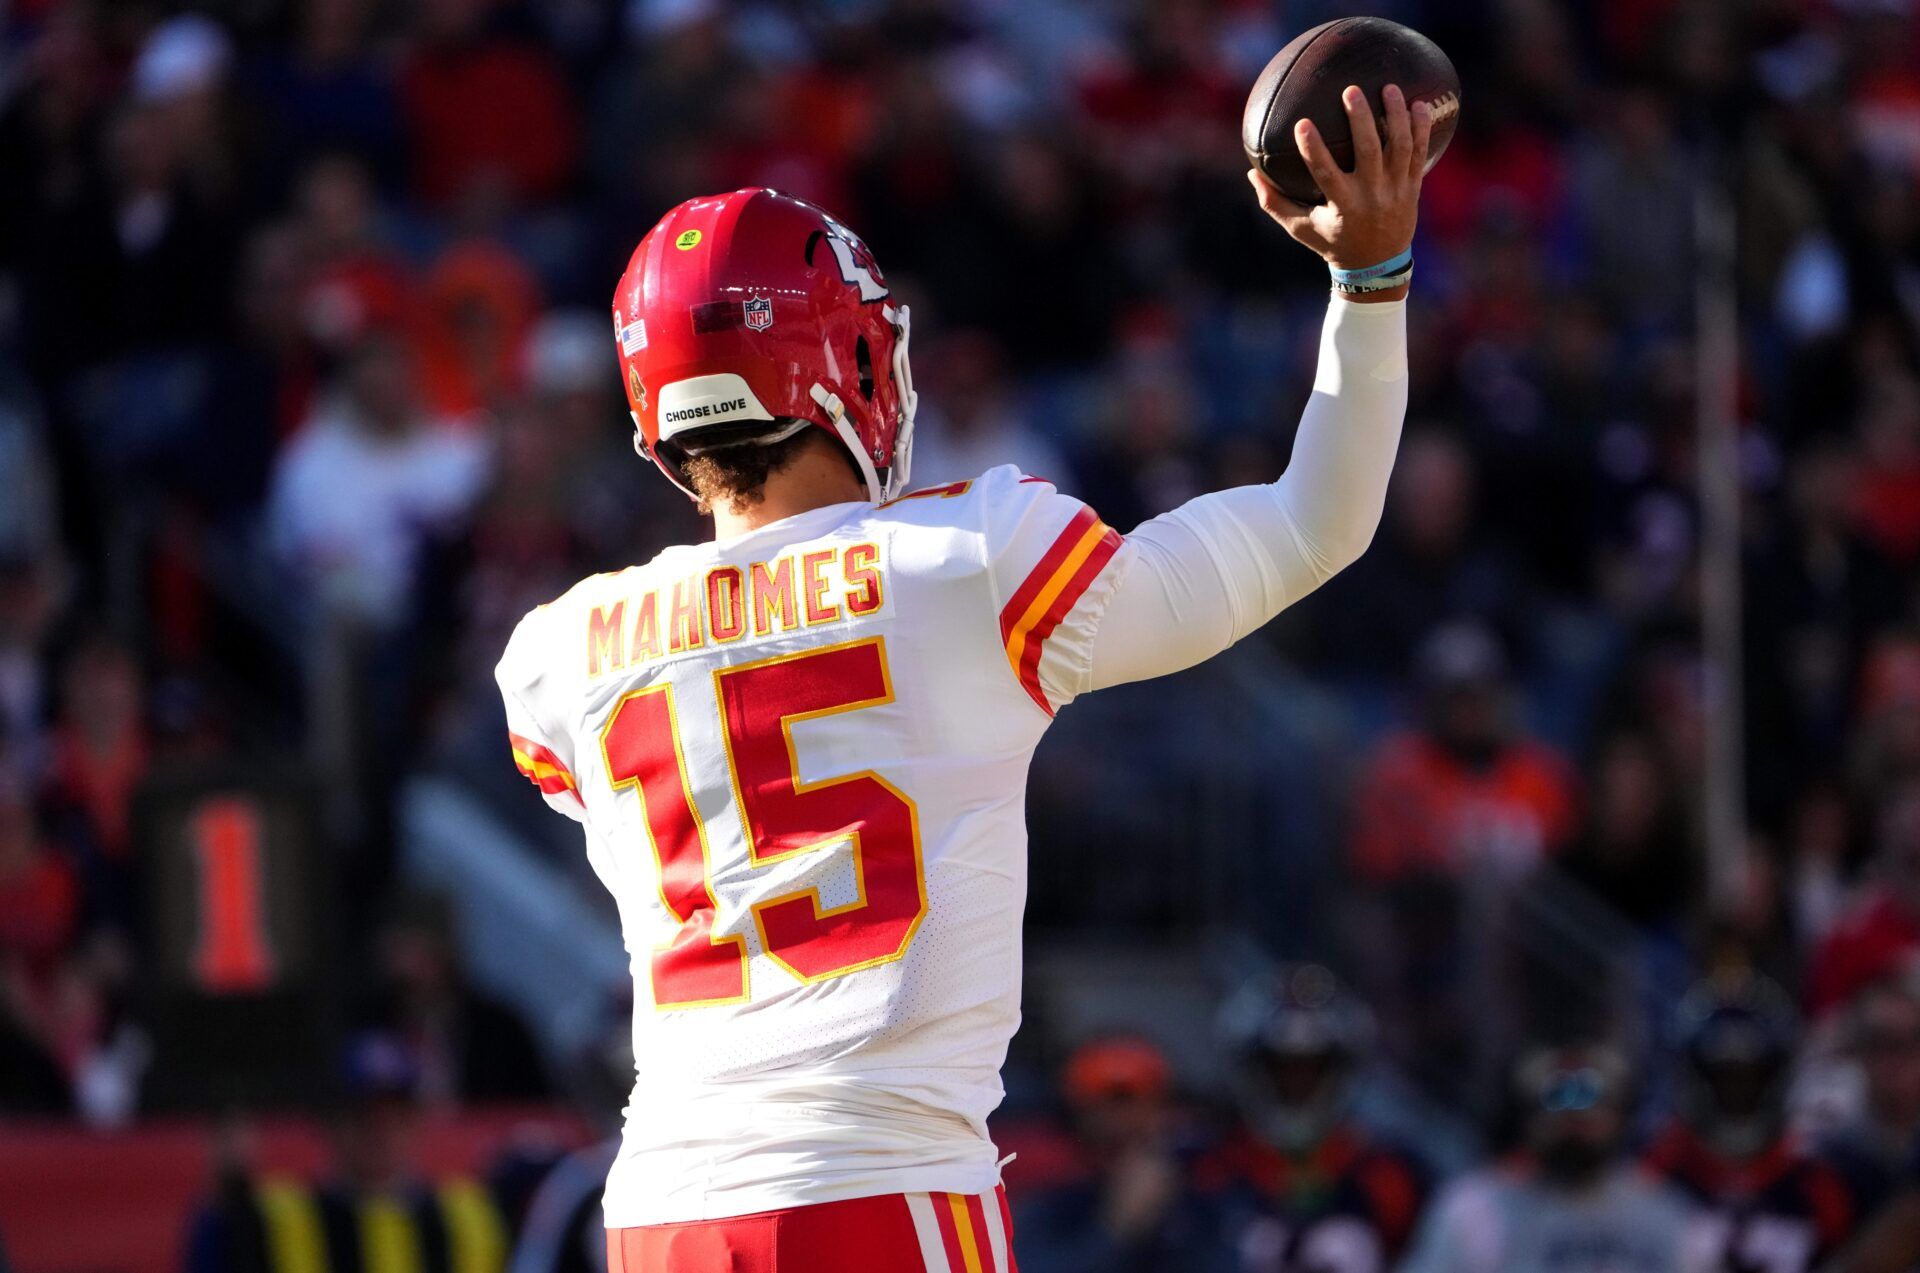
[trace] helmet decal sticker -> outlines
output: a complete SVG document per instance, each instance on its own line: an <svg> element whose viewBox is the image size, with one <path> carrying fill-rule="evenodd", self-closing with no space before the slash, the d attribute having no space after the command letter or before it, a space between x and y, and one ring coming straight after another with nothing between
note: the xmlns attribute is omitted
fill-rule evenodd
<svg viewBox="0 0 1920 1273"><path fill-rule="evenodd" d="M835 222L828 220L830 231L816 231L809 236L804 257L810 266L813 262L814 250L819 241L826 241L834 256L843 280L858 289L862 302L884 301L891 293L879 276L874 258L863 242Z"/></svg>
<svg viewBox="0 0 1920 1273"><path fill-rule="evenodd" d="M698 245L702 239L702 232L698 229L690 229L681 233L675 240L675 247L682 251L687 251Z"/></svg>

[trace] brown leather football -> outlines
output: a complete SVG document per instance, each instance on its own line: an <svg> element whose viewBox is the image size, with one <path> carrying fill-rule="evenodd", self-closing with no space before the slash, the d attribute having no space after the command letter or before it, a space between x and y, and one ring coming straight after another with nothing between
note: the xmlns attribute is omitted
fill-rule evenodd
<svg viewBox="0 0 1920 1273"><path fill-rule="evenodd" d="M1255 82L1242 117L1242 144L1248 158L1285 194L1300 203L1317 204L1325 200L1298 151L1292 130L1302 117L1313 120L1335 161L1350 172L1353 166L1352 132L1340 97L1347 85L1357 85L1365 92L1384 128L1384 104L1379 94L1387 84L1398 84L1410 103L1425 100L1435 112L1426 164L1430 171L1456 132L1460 106L1460 81L1450 59L1432 40L1405 26L1377 17L1349 17L1322 24L1299 35L1272 59Z"/></svg>

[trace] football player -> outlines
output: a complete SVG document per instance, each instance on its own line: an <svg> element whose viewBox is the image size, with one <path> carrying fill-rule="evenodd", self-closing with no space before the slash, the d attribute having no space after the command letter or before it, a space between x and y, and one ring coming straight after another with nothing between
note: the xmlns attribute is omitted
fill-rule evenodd
<svg viewBox="0 0 1920 1273"><path fill-rule="evenodd" d="M517 763L554 808L583 824L590 863L617 900L636 984L636 1082L604 1201L615 1270L992 1270L1013 1268L995 1150L984 1129L1018 1011L1026 866L1023 799L1029 756L1058 709L1084 691L1176 671L1225 650L1362 553L1377 526L1407 399L1404 303L1431 114L1388 87L1381 112L1349 87L1355 170L1343 172L1310 124L1296 137L1327 202L1302 207L1251 173L1262 208L1329 265L1334 284L1315 383L1287 472L1275 482L1205 495L1122 536L1048 481L1004 467L930 491L908 488L915 398L908 362L909 317L860 238L817 206L763 188L693 199L671 210L641 241L614 297L613 324L641 453L714 516L713 541L667 549L645 565L587 579L519 624L498 667Z"/></svg>
<svg viewBox="0 0 1920 1273"><path fill-rule="evenodd" d="M1373 1033L1371 1014L1320 965L1294 965L1242 988L1222 1012L1224 1040L1241 1061L1238 1090L1241 1124L1197 1169L1199 1190L1210 1198L1235 1251L1231 1261L1216 1265L1252 1273L1383 1273L1403 1255L1428 1189L1428 1171L1415 1157L1372 1133L1352 1110L1355 1075L1365 1061Z"/></svg>
<svg viewBox="0 0 1920 1273"><path fill-rule="evenodd" d="M1787 1127L1786 1103L1797 1023L1783 990L1762 978L1739 975L1701 983L1688 992L1678 1009L1682 1068L1677 1116L1656 1138L1647 1155L1648 1166L1687 1193L1709 1216L1701 1236L1716 1268L1738 1273L1753 1269L1795 1273L1821 1266L1851 1233L1858 1209L1852 1185L1835 1165L1803 1149Z"/></svg>

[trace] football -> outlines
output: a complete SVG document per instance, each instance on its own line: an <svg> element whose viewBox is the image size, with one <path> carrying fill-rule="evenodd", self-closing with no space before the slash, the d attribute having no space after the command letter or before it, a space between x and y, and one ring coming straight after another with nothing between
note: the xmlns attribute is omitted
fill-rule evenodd
<svg viewBox="0 0 1920 1273"><path fill-rule="evenodd" d="M1347 85L1359 85L1383 122L1382 89L1389 84L1399 84L1409 104L1425 100L1434 112L1427 162L1430 171L1455 134L1460 108L1460 81L1451 60L1433 41L1406 26L1378 17L1350 17L1328 22L1303 32L1274 56L1257 79L1247 101L1242 124L1242 143L1248 159L1285 194L1299 203L1318 204L1325 200L1298 151L1292 131L1302 117L1314 122L1335 161L1350 172L1353 165L1352 131L1340 97Z"/></svg>

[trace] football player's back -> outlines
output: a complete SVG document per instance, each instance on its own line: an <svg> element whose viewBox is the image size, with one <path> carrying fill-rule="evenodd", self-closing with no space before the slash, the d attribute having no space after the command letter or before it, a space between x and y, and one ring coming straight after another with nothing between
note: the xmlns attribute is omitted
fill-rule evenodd
<svg viewBox="0 0 1920 1273"><path fill-rule="evenodd" d="M794 1199L783 1164L789 1154L811 1155L802 1201L914 1188L917 1163L970 1158L984 1182L994 1173L983 1120L1000 1099L998 1072L1018 1018L1019 928L1025 893L1024 790L1029 759L1057 703L1044 685L1085 651L1076 617L1094 610L1119 537L1050 484L1003 467L973 481L913 494L878 508L864 502L826 505L722 542L670 549L645 566L590 578L522 622L499 669L523 766L559 808L585 822L592 865L617 899L635 970L637 1078L629 1136L608 1197L612 1223L634 1225L721 1205L749 1212ZM810 1110L822 1099L897 1122L898 1150L837 1157ZM719 1132L758 1149L716 1180L698 1150Z"/></svg>

